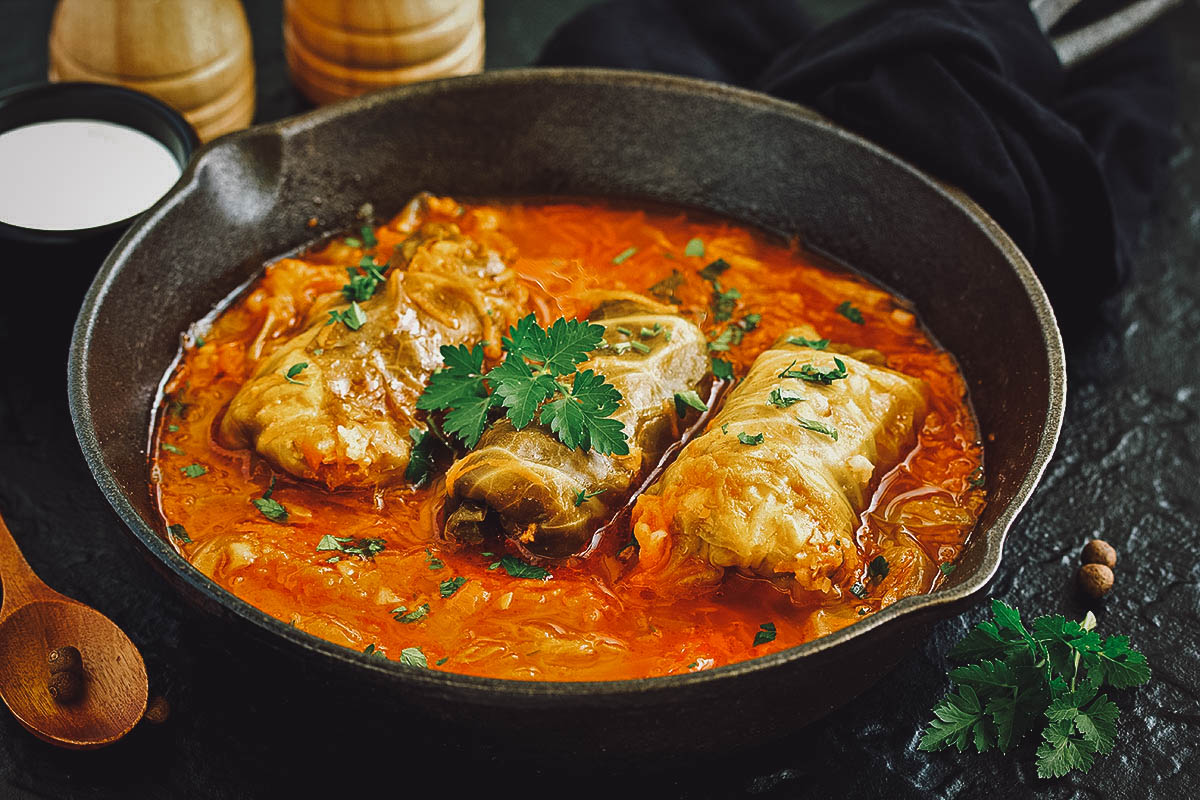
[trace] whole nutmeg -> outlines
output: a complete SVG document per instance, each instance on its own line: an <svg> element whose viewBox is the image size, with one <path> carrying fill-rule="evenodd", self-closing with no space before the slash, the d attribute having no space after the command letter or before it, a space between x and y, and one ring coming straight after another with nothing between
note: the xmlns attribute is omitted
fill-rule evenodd
<svg viewBox="0 0 1200 800"><path fill-rule="evenodd" d="M1111 569L1116 566L1117 556L1116 550L1109 544L1102 540L1096 539L1089 542L1084 548L1082 554L1082 563L1087 564L1101 564Z"/></svg>
<svg viewBox="0 0 1200 800"><path fill-rule="evenodd" d="M82 695L83 687L83 677L80 671L64 671L51 675L48 685L49 694L55 701L61 704L68 704L74 702Z"/></svg>
<svg viewBox="0 0 1200 800"><path fill-rule="evenodd" d="M1078 574L1078 583L1084 594L1093 599L1100 599L1111 590L1114 580L1114 575L1111 569L1103 564L1090 563L1082 565Z"/></svg>
<svg viewBox="0 0 1200 800"><path fill-rule="evenodd" d="M52 675L62 672L77 672L82 670L82 659L80 651L76 648L70 645L57 648L49 653L48 658L49 670Z"/></svg>

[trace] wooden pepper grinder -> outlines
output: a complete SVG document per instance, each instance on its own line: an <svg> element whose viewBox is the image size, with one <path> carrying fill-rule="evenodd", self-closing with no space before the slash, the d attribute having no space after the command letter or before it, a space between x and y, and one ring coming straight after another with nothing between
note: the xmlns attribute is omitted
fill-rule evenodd
<svg viewBox="0 0 1200 800"><path fill-rule="evenodd" d="M49 44L50 65L49 76L52 81L88 81L120 84L153 95L183 113L203 141L249 125L255 106L254 68L249 27L240 0L61 0L54 15Z"/></svg>
<svg viewBox="0 0 1200 800"><path fill-rule="evenodd" d="M389 86L481 71L484 57L484 27L481 0L285 0L284 36L286 56L294 83L312 100L320 105Z"/></svg>

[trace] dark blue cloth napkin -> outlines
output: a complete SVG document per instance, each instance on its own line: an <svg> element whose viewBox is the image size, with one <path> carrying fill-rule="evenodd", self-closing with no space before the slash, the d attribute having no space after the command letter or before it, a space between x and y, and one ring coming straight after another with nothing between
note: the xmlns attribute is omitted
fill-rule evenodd
<svg viewBox="0 0 1200 800"><path fill-rule="evenodd" d="M792 0L613 0L586 10L557 31L538 60L543 65L590 65L669 72L736 84L805 104L970 194L1011 235L1039 273L1068 336L1091 328L1102 303L1128 276L1129 255L1173 148L1174 91L1166 48L1155 31L1144 32L1071 71L1064 69L1026 4L1018 0L910 0L876 3L817 30ZM1116 5L1083 3L1093 18ZM1087 20L1071 14L1060 27L1068 29Z"/></svg>

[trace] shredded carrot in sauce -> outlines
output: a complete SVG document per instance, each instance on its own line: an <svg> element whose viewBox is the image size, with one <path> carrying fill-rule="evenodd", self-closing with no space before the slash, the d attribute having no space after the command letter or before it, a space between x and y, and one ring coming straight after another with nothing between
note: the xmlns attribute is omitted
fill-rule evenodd
<svg viewBox="0 0 1200 800"><path fill-rule="evenodd" d="M551 579L513 578L498 562L513 551L497 540L469 546L444 543L437 534L441 484L332 492L279 473L269 497L286 509L286 522L274 521L251 502L266 493L274 470L251 451L224 450L214 437L224 408L261 360L297 330L318 297L342 289L348 267L370 253L382 264L405 237L398 220L377 228L375 248L354 247L339 238L301 257L278 260L203 332L203 344L190 340L167 383L153 434L152 489L166 525L184 527L170 541L199 570L245 601L313 635L361 651L370 646L397 661L406 648L420 648L430 668L489 677L550 680L610 680L683 673L720 666L788 648L852 624L905 596L930 591L943 576L939 566L953 564L986 501L980 485L982 446L955 358L932 341L908 304L855 275L832 267L800 249L730 221L665 209L637 210L596 202L511 202L461 205L441 197L430 204L428 219L450 221L507 260L529 291L530 305L542 323L587 313L585 292L596 287L645 293L658 284L658 299L672 299L710 335L724 327L709 312L714 287L696 273L718 257L730 265L719 284L740 290L733 318L760 313L760 323L727 351L717 352L743 377L754 358L790 326L808 322L824 339L882 351L889 367L928 382L931 403L915 448L901 464L880 478L855 538L864 564L882 554L890 568L883 578L864 578L863 598L844 591L803 604L766 580L729 573L717 591L693 597L646 590L644 579L629 582L616 543L589 556L547 565ZM325 536L382 541L383 549L369 558L317 547ZM775 625L775 640L753 644L764 622ZM846 302L862 313L859 325L837 309ZM703 241L704 257L684 255L692 239ZM207 469L195 478L182 470L193 463Z"/></svg>

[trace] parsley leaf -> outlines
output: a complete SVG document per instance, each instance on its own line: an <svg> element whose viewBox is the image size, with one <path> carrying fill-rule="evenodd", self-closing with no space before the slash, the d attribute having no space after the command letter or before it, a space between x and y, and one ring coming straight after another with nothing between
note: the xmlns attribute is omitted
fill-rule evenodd
<svg viewBox="0 0 1200 800"><path fill-rule="evenodd" d="M365 560L372 560L374 556L386 549L386 541L381 538L361 538L356 540L352 537L338 537L327 534L322 536L316 547L316 551L338 551L346 554L358 556Z"/></svg>
<svg viewBox="0 0 1200 800"><path fill-rule="evenodd" d="M732 363L724 359L715 356L710 358L711 366L711 370L715 378L719 380L732 380L734 376Z"/></svg>
<svg viewBox="0 0 1200 800"><path fill-rule="evenodd" d="M762 432L751 435L744 432L740 432L736 435L738 439L743 445L754 446L761 444L765 438L765 434L761 433Z"/></svg>
<svg viewBox="0 0 1200 800"><path fill-rule="evenodd" d="M699 238L692 238L686 245L684 251L684 256L700 258L704 257L706 251L704 242Z"/></svg>
<svg viewBox="0 0 1200 800"><path fill-rule="evenodd" d="M955 564L948 563L944 563L939 565L939 569L944 576L950 576L956 567Z"/></svg>
<svg viewBox="0 0 1200 800"><path fill-rule="evenodd" d="M631 246L624 250L620 253L612 258L612 263L615 265L619 265L638 252L638 247Z"/></svg>
<svg viewBox="0 0 1200 800"><path fill-rule="evenodd" d="M704 280L709 281L714 281L723 273L730 268L730 265L722 259L718 258L707 265L698 271L698 275Z"/></svg>
<svg viewBox="0 0 1200 800"><path fill-rule="evenodd" d="M789 344L816 350L825 350L830 342L830 339L822 339L812 340L798 336L793 336L786 339Z"/></svg>
<svg viewBox="0 0 1200 800"><path fill-rule="evenodd" d="M768 404L782 408L786 408L798 402L803 401L805 395L795 390L777 386L772 389L768 396Z"/></svg>
<svg viewBox="0 0 1200 800"><path fill-rule="evenodd" d="M294 379L295 377L308 367L308 362L300 362L292 365L285 373L285 380L291 383L299 385L308 385L303 382Z"/></svg>
<svg viewBox="0 0 1200 800"><path fill-rule="evenodd" d="M799 421L801 427L807 430L826 435L836 442L839 437L838 431L823 424L818 421L800 418Z"/></svg>
<svg viewBox="0 0 1200 800"><path fill-rule="evenodd" d="M184 525L180 524L168 525L167 530L169 535L181 543L192 543L192 540L189 536Z"/></svg>
<svg viewBox="0 0 1200 800"><path fill-rule="evenodd" d="M575 506L579 507L589 500L599 496L607 490L602 488L593 492L588 492L585 487L579 491L575 498Z"/></svg>
<svg viewBox="0 0 1200 800"><path fill-rule="evenodd" d="M362 651L367 655L386 659L386 655L383 650L373 643L371 643Z"/></svg>
<svg viewBox="0 0 1200 800"><path fill-rule="evenodd" d="M719 282L715 278L712 282L712 298L711 302L714 312L714 320L719 321L726 321L730 320L737 302L741 297L740 291L733 287L723 291Z"/></svg>
<svg viewBox="0 0 1200 800"><path fill-rule="evenodd" d="M535 580L546 580L552 577L551 573L544 568L530 564L520 559L510 555L503 555L498 563L510 577Z"/></svg>
<svg viewBox="0 0 1200 800"><path fill-rule="evenodd" d="M173 444L166 442L162 442L160 445L161 449L172 454L182 455L184 454L184 450Z"/></svg>
<svg viewBox="0 0 1200 800"><path fill-rule="evenodd" d="M978 752L982 752L994 745L996 736L994 725L985 715L979 696L970 686L961 686L958 691L949 694L933 708L934 718L918 744L918 750L933 751L954 746L960 753L973 743Z"/></svg>
<svg viewBox="0 0 1200 800"><path fill-rule="evenodd" d="M628 441L621 421L611 417L621 399L621 393L601 376L589 369L577 374L569 395L563 394L542 406L539 418L541 423L547 425L569 449L581 448L585 453L591 448L602 454L625 455L629 453Z"/></svg>
<svg viewBox="0 0 1200 800"><path fill-rule="evenodd" d="M440 594L442 598L448 598L455 594L468 580L465 576L457 576L440 582Z"/></svg>
<svg viewBox="0 0 1200 800"><path fill-rule="evenodd" d="M428 482L432 474L433 462L432 451L438 441L431 431L417 428L411 428L409 434L413 444L410 451L410 458L405 470L405 479L417 489Z"/></svg>
<svg viewBox="0 0 1200 800"><path fill-rule="evenodd" d="M670 275L647 288L647 292L665 301L677 304L682 301L675 295L675 290L685 282L684 274L678 270L673 269Z"/></svg>
<svg viewBox="0 0 1200 800"><path fill-rule="evenodd" d="M851 304L850 301L844 301L836 307L836 311L854 324L860 325L864 324L864 319L861 311Z"/></svg>
<svg viewBox="0 0 1200 800"><path fill-rule="evenodd" d="M266 490L260 498L251 499L251 503L266 517L271 521L282 524L287 522L288 513L284 506L272 498L276 479L273 474Z"/></svg>
<svg viewBox="0 0 1200 800"><path fill-rule="evenodd" d="M823 371L812 364L805 364L799 370L793 369L797 361L792 361L788 368L782 371L778 377L783 378L798 379L822 385L831 385L833 381L846 378L848 374L845 363L838 358L834 357L835 369Z"/></svg>
<svg viewBox="0 0 1200 800"><path fill-rule="evenodd" d="M428 664L427 659L423 651L420 647L409 647L402 650L400 656L399 663L404 666L418 668L428 668Z"/></svg>
<svg viewBox="0 0 1200 800"><path fill-rule="evenodd" d="M207 473L207 468L204 466L197 463L193 463L179 469L187 478L197 478Z"/></svg>
<svg viewBox="0 0 1200 800"><path fill-rule="evenodd" d="M430 613L430 605L426 603L419 606L412 611L408 611L407 607L402 605L391 610L394 620L404 624L412 624L422 619Z"/></svg>
<svg viewBox="0 0 1200 800"><path fill-rule="evenodd" d="M328 311L329 317L325 324L328 325L341 321L348 328L355 331L361 328L368 318L365 313L356 301L352 301L349 308L340 312L336 310L332 310Z"/></svg>
<svg viewBox="0 0 1200 800"><path fill-rule="evenodd" d="M426 549L426 563L429 570L434 571L442 569L445 565L443 561L434 555L431 550Z"/></svg>
<svg viewBox="0 0 1200 800"><path fill-rule="evenodd" d="M375 233L370 225L363 225L360 230L363 244L367 248L372 248L376 247L378 243Z"/></svg>
<svg viewBox="0 0 1200 800"><path fill-rule="evenodd" d="M759 631L756 632L752 646L756 647L774 641L776 638L777 633L775 624L772 622L761 623Z"/></svg>
<svg viewBox="0 0 1200 800"><path fill-rule="evenodd" d="M677 416L681 419L685 417L689 408L702 412L709 410L704 401L700 398L697 392L693 390L686 390L688 391L674 393L674 403Z"/></svg>
<svg viewBox="0 0 1200 800"><path fill-rule="evenodd" d="M887 576L891 569L885 556L880 555L874 558L868 565L868 575L873 578L881 579Z"/></svg>

